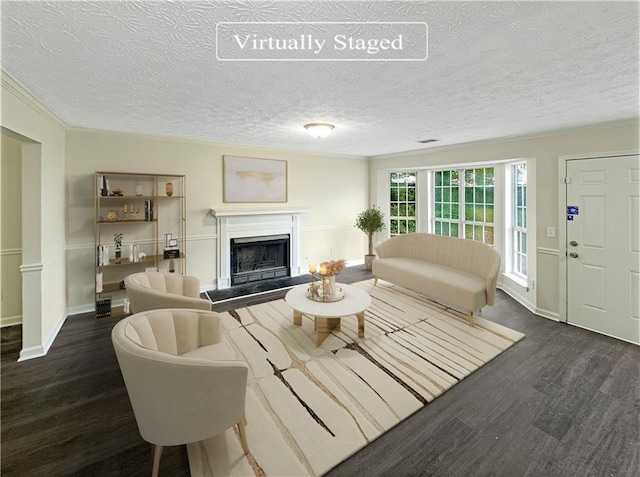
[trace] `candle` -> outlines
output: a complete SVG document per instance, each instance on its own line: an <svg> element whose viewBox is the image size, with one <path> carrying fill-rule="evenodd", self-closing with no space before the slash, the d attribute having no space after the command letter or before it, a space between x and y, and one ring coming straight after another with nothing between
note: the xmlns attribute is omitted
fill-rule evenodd
<svg viewBox="0 0 640 477"><path fill-rule="evenodd" d="M327 271L327 269L325 265L321 265L320 272L321 275L326 275Z"/></svg>
<svg viewBox="0 0 640 477"><path fill-rule="evenodd" d="M309 272L311 273L315 273L316 271L316 265L314 264L310 264L309 268Z"/></svg>

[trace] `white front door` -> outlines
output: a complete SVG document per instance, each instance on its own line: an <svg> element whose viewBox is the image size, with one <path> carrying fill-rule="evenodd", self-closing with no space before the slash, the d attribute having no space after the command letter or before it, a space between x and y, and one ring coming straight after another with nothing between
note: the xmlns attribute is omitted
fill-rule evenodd
<svg viewBox="0 0 640 477"><path fill-rule="evenodd" d="M567 253L567 323L632 342L640 345L640 155L602 158L568 160L566 173L569 180L567 187L567 219L566 223Z"/></svg>

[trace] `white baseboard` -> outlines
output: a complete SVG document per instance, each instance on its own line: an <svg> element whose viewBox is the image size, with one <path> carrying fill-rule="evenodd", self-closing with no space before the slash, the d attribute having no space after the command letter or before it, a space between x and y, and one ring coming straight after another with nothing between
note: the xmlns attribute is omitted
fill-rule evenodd
<svg viewBox="0 0 640 477"><path fill-rule="evenodd" d="M538 316L549 319L555 321L560 321L559 314L548 310L537 307L532 303L530 301L526 300L520 295L512 290L507 286L501 285L497 287L531 312Z"/></svg>
<svg viewBox="0 0 640 477"><path fill-rule="evenodd" d="M68 308L68 313L70 316L73 315L94 312L95 310L95 305L96 304L92 303L91 304L87 304Z"/></svg>
<svg viewBox="0 0 640 477"><path fill-rule="evenodd" d="M11 326L18 325L22 323L22 315L17 315L13 316L0 318L0 328L5 327Z"/></svg>
<svg viewBox="0 0 640 477"><path fill-rule="evenodd" d="M55 339L60 331L68 316L70 316L66 312L59 320L55 327L52 330L49 336L42 346L35 346L27 348L23 348L20 353L19 362L31 359L45 356L48 352Z"/></svg>
<svg viewBox="0 0 640 477"><path fill-rule="evenodd" d="M559 314L551 311L540 308L535 308L537 309L533 312L537 315L554 321L559 322L560 320Z"/></svg>
<svg viewBox="0 0 640 477"><path fill-rule="evenodd" d="M534 304L528 300L524 298L514 290L504 284L501 286L497 287L520 304L533 313L536 314L536 308Z"/></svg>
<svg viewBox="0 0 640 477"><path fill-rule="evenodd" d="M20 351L19 357L17 361L19 362L31 359L42 357L46 355L43 346L32 346L34 347L24 348Z"/></svg>

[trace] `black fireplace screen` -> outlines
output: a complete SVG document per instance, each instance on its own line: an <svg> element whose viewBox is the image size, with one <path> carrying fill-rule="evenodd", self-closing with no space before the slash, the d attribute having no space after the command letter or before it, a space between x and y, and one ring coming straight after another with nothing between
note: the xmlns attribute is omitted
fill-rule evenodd
<svg viewBox="0 0 640 477"><path fill-rule="evenodd" d="M290 276L289 235L270 235L272 236L251 237L231 239L231 286L235 285L287 276Z"/></svg>

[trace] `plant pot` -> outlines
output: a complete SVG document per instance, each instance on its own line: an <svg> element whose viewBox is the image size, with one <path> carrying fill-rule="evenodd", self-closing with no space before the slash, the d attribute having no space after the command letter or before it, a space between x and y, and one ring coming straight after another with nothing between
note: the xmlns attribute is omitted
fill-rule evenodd
<svg viewBox="0 0 640 477"><path fill-rule="evenodd" d="M116 249L115 252L115 258L114 263L116 264L120 264L121 262L121 249Z"/></svg>
<svg viewBox="0 0 640 477"><path fill-rule="evenodd" d="M371 270L372 268L372 264L374 260L376 257L376 255L370 255L366 254L364 258L365 258L365 266L367 270Z"/></svg>

